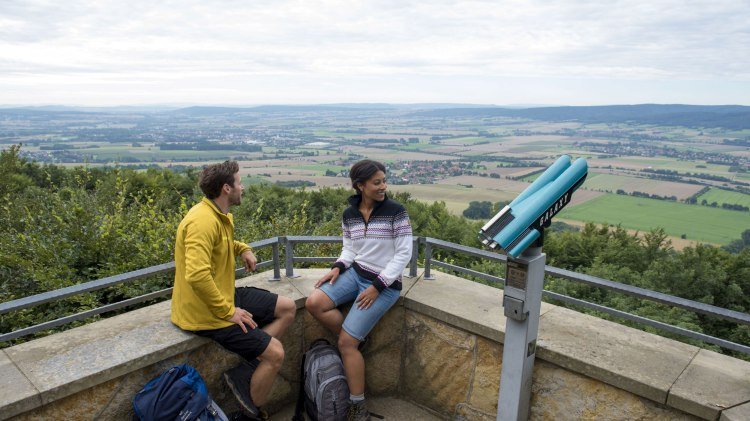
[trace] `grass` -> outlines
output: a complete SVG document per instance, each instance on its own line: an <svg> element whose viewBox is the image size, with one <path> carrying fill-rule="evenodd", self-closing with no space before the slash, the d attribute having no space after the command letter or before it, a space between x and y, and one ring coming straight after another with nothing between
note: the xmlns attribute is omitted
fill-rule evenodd
<svg viewBox="0 0 750 421"><path fill-rule="evenodd" d="M722 203L740 205L750 207L750 195L737 192L728 191L716 188L710 188L707 192L699 196L697 199L699 203L703 200L705 200L709 203L716 202L720 207Z"/></svg>
<svg viewBox="0 0 750 421"><path fill-rule="evenodd" d="M610 194L606 194L573 207L564 209L560 214L561 218L587 222L620 224L625 228L642 231L647 231L659 227L663 228L669 235L680 237L684 233L688 239L717 244L726 244L740 237L741 232L750 225L750 213L665 201Z"/></svg>

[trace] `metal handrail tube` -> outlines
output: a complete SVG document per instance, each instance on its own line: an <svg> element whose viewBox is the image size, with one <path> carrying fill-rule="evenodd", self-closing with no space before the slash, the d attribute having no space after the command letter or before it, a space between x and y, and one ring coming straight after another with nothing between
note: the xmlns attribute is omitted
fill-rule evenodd
<svg viewBox="0 0 750 421"><path fill-rule="evenodd" d="M507 256L502 254L479 249L450 242L429 237L425 237L423 243L437 246L441 248L464 253L476 257L485 258L491 260L503 262L503 263L507 261Z"/></svg>
<svg viewBox="0 0 750 421"><path fill-rule="evenodd" d="M287 242L298 243L341 243L343 238L342 236L287 236L283 238L285 238Z"/></svg>
<svg viewBox="0 0 750 421"><path fill-rule="evenodd" d="M167 263L103 278L96 280L30 296L2 303L0 303L0 314L35 306L49 302L55 301L79 294L93 291L116 285L121 283L128 282L150 276L166 273L174 270L175 266L174 262Z"/></svg>
<svg viewBox="0 0 750 421"><path fill-rule="evenodd" d="M564 302L577 305L612 315L617 317L653 327L683 336L699 340L750 355L750 347L747 346L686 329L640 316L597 304L588 302L561 294L550 291L544 290L542 295Z"/></svg>
<svg viewBox="0 0 750 421"><path fill-rule="evenodd" d="M166 263L136 270L79 284L10 301L0 303L0 314L18 310L43 304L48 302L57 301L71 296L94 291L116 285L121 283L134 281L145 277L157 275L170 272L175 269L175 262ZM278 237L269 238L248 244L253 248L261 248L278 243ZM271 263L258 263L261 268Z"/></svg>
<svg viewBox="0 0 750 421"><path fill-rule="evenodd" d="M750 315L682 298L563 269L545 266L545 275L581 283L717 317L740 324L750 325ZM0 304L0 314L63 299L73 295L94 291L111 286L173 271L175 267L174 262L170 262L27 297ZM424 279L431 279L430 269L432 265L463 273L496 283L503 283L503 278L433 259L433 246L440 248L502 263L507 262L507 256L500 254L428 237L414 237L410 276L416 276L416 265L420 243L425 245ZM343 239L339 236L289 236L268 238L248 244L255 249L271 246L273 250L273 259L257 263L257 269L273 266L275 280L280 280L280 246L285 245L285 267L287 277L293 277L293 266L295 262L324 262L335 261L337 257L317 256L294 257L294 243L336 243ZM696 339L732 350L750 354L750 347L649 319L604 306L549 291L543 291L545 296L564 302L592 309L683 336ZM171 288L139 296L1 335L0 341L6 341L82 319L167 295L172 289ZM236 275L247 274L243 266L235 270Z"/></svg>
<svg viewBox="0 0 750 421"><path fill-rule="evenodd" d="M483 272L479 272L474 270L459 266L433 259L432 263L436 266L441 267L458 272L464 273L482 279L495 283L500 284L504 283L504 278L502 278L487 274Z"/></svg>
<svg viewBox="0 0 750 421"><path fill-rule="evenodd" d="M750 314L744 313L670 295L608 280L589 275L577 273L569 270L546 266L545 271L546 274L554 277L566 279L611 290L633 296L694 311L707 315L714 316L730 321L743 324L750 324Z"/></svg>
<svg viewBox="0 0 750 421"><path fill-rule="evenodd" d="M565 279L589 285L603 288L633 296L698 312L703 314L717 317L737 323L750 325L750 314L740 312L727 309L646 289L616 282L551 266L545 266L545 274L553 277ZM432 245L451 250L466 252L467 247L446 241L426 238L426 244ZM495 260L506 261L506 256L480 250L468 248L471 255Z"/></svg>
<svg viewBox="0 0 750 421"><path fill-rule="evenodd" d="M131 305L157 298L170 294L173 288L168 288L139 296L86 311L67 316L39 324L0 335L0 342L7 341L48 329L63 325L71 322L85 319L92 316L130 306Z"/></svg>

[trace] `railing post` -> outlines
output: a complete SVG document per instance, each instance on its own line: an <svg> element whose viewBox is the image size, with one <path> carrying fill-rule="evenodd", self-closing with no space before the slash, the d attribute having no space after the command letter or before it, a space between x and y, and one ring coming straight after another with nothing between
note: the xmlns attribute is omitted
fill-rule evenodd
<svg viewBox="0 0 750 421"><path fill-rule="evenodd" d="M426 280L433 280L436 278L431 275L430 271L430 267L432 256L432 246L427 240L425 243L425 253L424 278Z"/></svg>
<svg viewBox="0 0 750 421"><path fill-rule="evenodd" d="M294 255L293 248L293 242L286 237L284 237L285 245L285 276L288 278L292 278L297 277L293 272L293 259Z"/></svg>
<svg viewBox="0 0 750 421"><path fill-rule="evenodd" d="M419 242L420 244L421 237L414 237L412 245L412 253L410 261L409 277L417 277L419 246Z"/></svg>
<svg viewBox="0 0 750 421"><path fill-rule="evenodd" d="M269 280L274 281L281 281L280 268L280 258L279 247L280 237L276 243L272 243L272 249L273 269L274 273L272 278Z"/></svg>

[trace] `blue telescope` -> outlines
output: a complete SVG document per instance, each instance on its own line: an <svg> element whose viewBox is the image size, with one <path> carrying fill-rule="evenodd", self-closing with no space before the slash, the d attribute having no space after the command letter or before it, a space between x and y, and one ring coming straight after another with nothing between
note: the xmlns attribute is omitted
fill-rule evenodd
<svg viewBox="0 0 750 421"><path fill-rule="evenodd" d="M567 155L563 155L554 162L550 167L516 198L493 217L479 232L479 237L483 244L493 249L499 247L506 251L507 255L516 258L528 247L541 236L542 230L550 224L552 218L570 202L573 193L584 181L588 172L587 161L581 157L571 164L571 158Z"/></svg>

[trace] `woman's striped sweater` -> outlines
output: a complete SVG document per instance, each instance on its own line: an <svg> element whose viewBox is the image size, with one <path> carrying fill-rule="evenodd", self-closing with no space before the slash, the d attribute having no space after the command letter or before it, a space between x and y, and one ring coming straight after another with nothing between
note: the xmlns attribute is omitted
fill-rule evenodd
<svg viewBox="0 0 750 421"><path fill-rule="evenodd" d="M387 287L402 290L401 276L411 257L412 251L412 229L406 209L399 203L387 197L382 201L376 203L367 223L359 209L361 195L354 195L348 198L350 206L344 211L342 220L343 246L341 255L333 266L339 267L341 272L352 266L360 276L372 281L373 285L380 291Z"/></svg>

